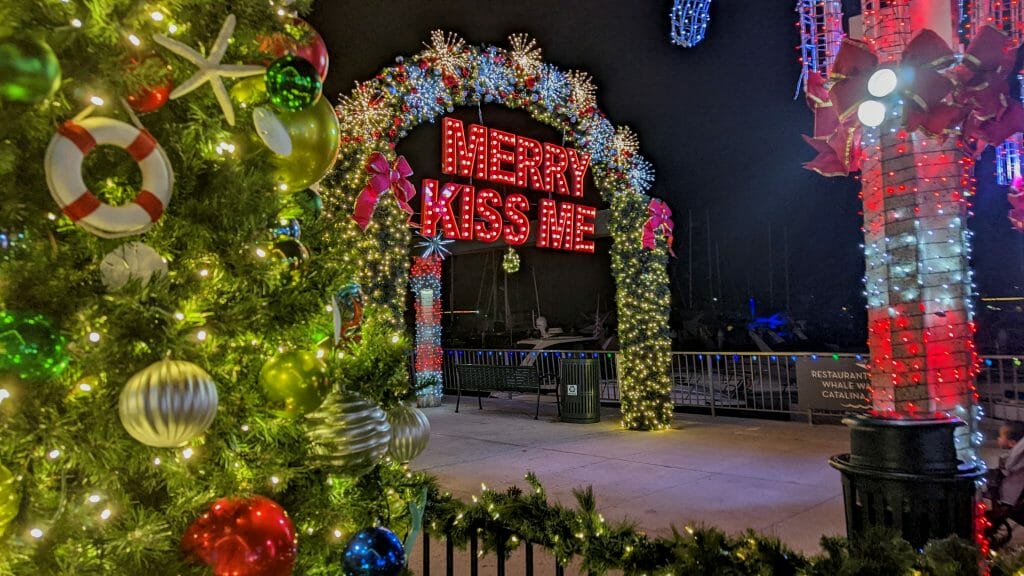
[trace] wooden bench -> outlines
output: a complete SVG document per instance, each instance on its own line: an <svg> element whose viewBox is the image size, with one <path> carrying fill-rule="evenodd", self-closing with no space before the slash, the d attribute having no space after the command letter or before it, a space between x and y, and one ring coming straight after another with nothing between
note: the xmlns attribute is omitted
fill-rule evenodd
<svg viewBox="0 0 1024 576"><path fill-rule="evenodd" d="M455 412L459 412L462 391L487 392L495 391L524 392L535 392L537 396L535 414L535 421L539 416L540 396L542 392L543 383L535 366L472 365L468 364L456 364L457 402ZM560 405L558 397L558 388L555 384L556 404L560 414ZM478 394L478 408L482 409L481 395Z"/></svg>

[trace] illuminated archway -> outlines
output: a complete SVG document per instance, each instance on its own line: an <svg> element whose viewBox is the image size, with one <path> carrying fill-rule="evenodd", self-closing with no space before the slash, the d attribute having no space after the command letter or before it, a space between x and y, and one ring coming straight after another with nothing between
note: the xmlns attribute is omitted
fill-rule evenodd
<svg viewBox="0 0 1024 576"><path fill-rule="evenodd" d="M524 35L511 36L509 49L492 46L470 46L454 34L434 31L425 50L411 57L397 57L396 62L342 97L338 112L342 128L342 147L335 173L327 180L325 192L338 217L350 211L367 180L366 163L371 153L380 152L393 161L395 145L417 126L458 108L486 103L527 111L533 118L562 132L566 141L591 155L591 171L602 200L610 204L611 268L617 287L618 331L621 353L618 367L623 426L632 429L661 429L670 425L672 416L669 331L670 291L666 268L669 248L664 234L655 235L655 245L644 248L644 229L657 223L651 198L645 194L653 180L653 167L638 153L638 139L627 126L614 127L596 104L596 89L587 73L576 71L566 72L543 60L535 42ZM347 259L365 290L368 303L392 317L396 327L401 325L408 279L408 248L411 238L406 216L390 193L383 197L365 233L348 217L331 218L332 233L343 238Z"/></svg>

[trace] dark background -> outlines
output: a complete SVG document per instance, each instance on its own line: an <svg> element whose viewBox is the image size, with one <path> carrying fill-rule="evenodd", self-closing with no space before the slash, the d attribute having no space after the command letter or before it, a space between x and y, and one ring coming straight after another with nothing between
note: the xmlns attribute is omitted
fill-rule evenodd
<svg viewBox="0 0 1024 576"><path fill-rule="evenodd" d="M812 118L802 99L792 99L800 72L793 0L714 0L706 40L690 50L669 43L671 1L581 0L407 0L356 2L321 0L308 19L327 41L332 59L324 93L333 97L372 77L397 56L419 53L433 28L456 32L469 43L506 45L510 33L525 32L537 39L545 60L562 68L589 71L598 87L598 103L615 125L630 125L640 138L642 152L658 171L652 194L667 200L675 215L678 259L670 264L674 300L673 325L683 335L683 323L740 327L749 316L749 297L755 298L759 316L788 309L792 317L806 321L811 340L802 346L812 350L828 345L861 350L866 338L862 291L863 262L857 182L849 178L825 178L800 167L814 155L799 136L811 130ZM607 257L563 254L522 249L522 273L510 277L510 303L523 315L536 306L530 270L537 273L541 309L551 325L571 327L601 299L602 311L613 298ZM1017 296L1024 281L1024 242L1006 221L1005 189L995 185L991 148L978 164L978 193L973 220L975 278L980 296ZM463 256L446 265L445 296L456 310L484 308L491 289L487 256ZM1015 347L1013 330L1020 324L1015 303L979 304L979 343L983 350L994 350L999 327L1010 331L1001 348ZM426 124L399 146L417 171L414 181L439 175L437 127ZM560 135L525 117L484 108L484 124L560 143ZM860 3L847 1L847 15ZM504 285L499 267L496 285ZM700 346L684 339L678 345Z"/></svg>

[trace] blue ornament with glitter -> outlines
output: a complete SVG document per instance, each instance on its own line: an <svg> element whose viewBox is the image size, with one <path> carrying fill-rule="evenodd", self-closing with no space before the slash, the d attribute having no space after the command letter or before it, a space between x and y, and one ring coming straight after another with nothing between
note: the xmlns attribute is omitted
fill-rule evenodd
<svg viewBox="0 0 1024 576"><path fill-rule="evenodd" d="M405 553L402 543L394 533L384 528L368 528L358 532L351 538L346 547L343 562L343 571L346 576L396 576L401 573L405 565Z"/></svg>
<svg viewBox="0 0 1024 576"><path fill-rule="evenodd" d="M711 0L675 0L673 7L670 14L672 24L671 39L674 44L689 48L701 42L704 38L710 17L709 12Z"/></svg>

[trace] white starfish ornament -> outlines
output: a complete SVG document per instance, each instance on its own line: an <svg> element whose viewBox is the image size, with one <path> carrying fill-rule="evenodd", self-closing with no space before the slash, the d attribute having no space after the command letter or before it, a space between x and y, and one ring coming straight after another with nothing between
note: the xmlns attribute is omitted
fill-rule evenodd
<svg viewBox="0 0 1024 576"><path fill-rule="evenodd" d="M154 40L160 45L193 63L199 69L191 78L174 89L170 95L170 99L176 99L189 93L209 82L229 124L235 126L235 114L229 95L222 81L222 77L233 78L241 78L264 73L264 67L253 65L234 65L221 63L236 25L236 18L234 14L229 14L222 27L207 57L202 56L199 52L180 42L160 34L154 35Z"/></svg>

